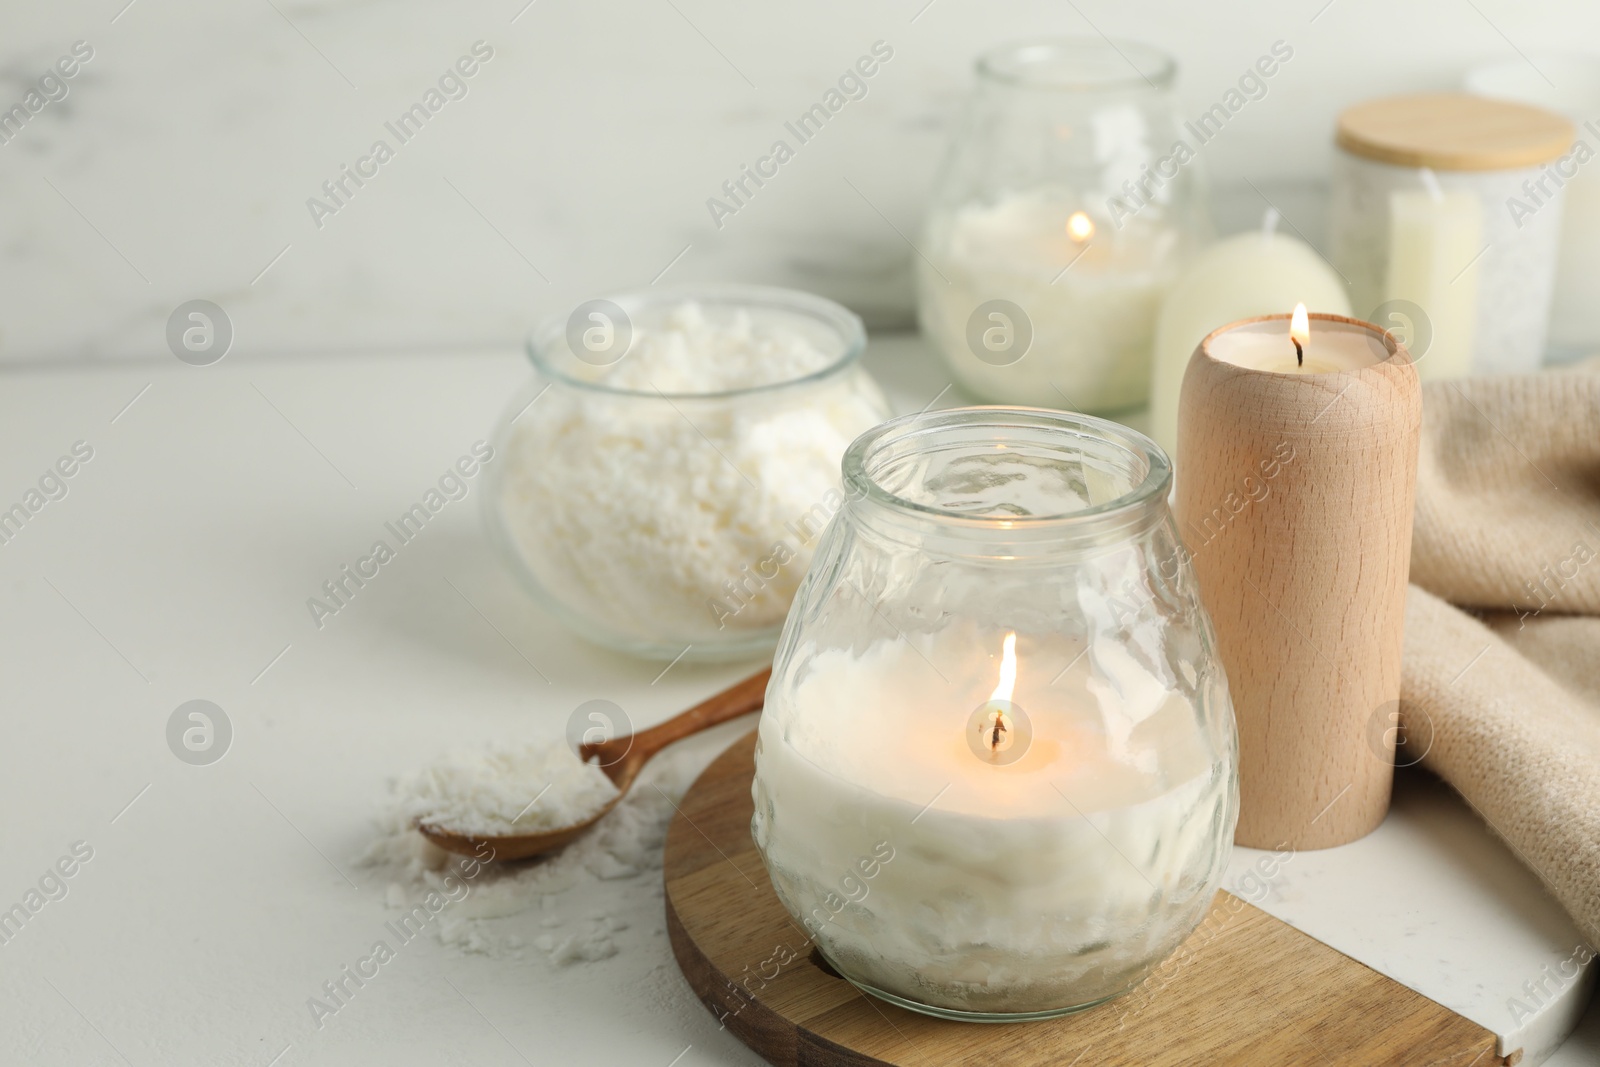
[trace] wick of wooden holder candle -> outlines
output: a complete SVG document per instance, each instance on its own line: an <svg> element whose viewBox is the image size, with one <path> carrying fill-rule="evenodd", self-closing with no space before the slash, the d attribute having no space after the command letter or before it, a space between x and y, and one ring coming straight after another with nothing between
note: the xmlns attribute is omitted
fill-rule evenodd
<svg viewBox="0 0 1600 1067"><path fill-rule="evenodd" d="M1297 366L1303 367L1304 359L1304 348L1309 342L1309 319L1306 307L1303 303L1297 303L1292 316L1289 334L1295 349L1297 358Z"/></svg>

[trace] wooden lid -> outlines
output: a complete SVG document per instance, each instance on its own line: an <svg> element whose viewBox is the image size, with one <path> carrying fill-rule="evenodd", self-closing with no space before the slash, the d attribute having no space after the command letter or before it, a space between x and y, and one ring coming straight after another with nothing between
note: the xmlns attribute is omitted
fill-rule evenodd
<svg viewBox="0 0 1600 1067"><path fill-rule="evenodd" d="M1537 166L1558 159L1570 149L1576 130L1565 117L1534 106L1462 94L1422 94L1375 99L1358 104L1341 113L1337 126L1337 145L1356 156L1390 164L1450 171L1485 171Z"/></svg>

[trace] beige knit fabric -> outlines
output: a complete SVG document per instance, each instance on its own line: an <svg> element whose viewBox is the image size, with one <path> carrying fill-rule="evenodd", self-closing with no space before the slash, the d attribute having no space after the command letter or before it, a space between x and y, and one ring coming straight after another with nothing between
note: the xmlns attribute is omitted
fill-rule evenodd
<svg viewBox="0 0 1600 1067"><path fill-rule="evenodd" d="M1426 751L1423 764L1446 779L1549 887L1593 945L1600 945L1600 375L1584 371L1427 384L1404 651L1403 708L1408 751Z"/></svg>

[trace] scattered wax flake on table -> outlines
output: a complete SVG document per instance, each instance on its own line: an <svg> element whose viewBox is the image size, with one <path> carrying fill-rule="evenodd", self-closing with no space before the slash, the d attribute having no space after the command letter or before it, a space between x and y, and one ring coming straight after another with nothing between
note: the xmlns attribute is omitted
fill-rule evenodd
<svg viewBox="0 0 1600 1067"><path fill-rule="evenodd" d="M535 939L534 944L548 955L553 964L562 965L578 961L594 961L607 958L617 954L619 950L612 938L612 934L628 928L629 924L624 920L610 918L588 920L586 929L570 934L544 934Z"/></svg>
<svg viewBox="0 0 1600 1067"><path fill-rule="evenodd" d="M467 835L492 836L553 830L582 823L604 808L617 794L617 789L597 766L583 763L564 742L516 744L497 743L482 752L459 753L394 784L396 798L408 821Z"/></svg>
<svg viewBox="0 0 1600 1067"><path fill-rule="evenodd" d="M397 782L396 794L378 820L378 836L360 860L389 877L385 900L391 909L409 909L433 892L447 901L429 924L440 943L457 951L499 958L520 958L531 949L556 967L599 961L629 950L666 953L666 940L660 924L662 903L661 866L665 835L677 801L716 752L686 743L654 758L619 804L576 841L548 857L511 864L482 863L438 849L413 829L412 799Z"/></svg>

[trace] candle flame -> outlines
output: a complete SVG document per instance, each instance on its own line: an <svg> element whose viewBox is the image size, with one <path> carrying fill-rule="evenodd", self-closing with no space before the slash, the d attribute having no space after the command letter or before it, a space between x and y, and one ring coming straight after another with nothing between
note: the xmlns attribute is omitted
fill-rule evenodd
<svg viewBox="0 0 1600 1067"><path fill-rule="evenodd" d="M1297 343L1302 348L1308 345L1310 339L1309 320L1306 306L1302 303L1297 303L1294 310L1289 332L1291 340Z"/></svg>
<svg viewBox="0 0 1600 1067"><path fill-rule="evenodd" d="M1076 242L1080 244L1091 238L1095 232L1094 223L1084 211L1077 211L1070 216L1066 224L1066 230L1069 236Z"/></svg>
<svg viewBox="0 0 1600 1067"><path fill-rule="evenodd" d="M1004 640L999 682L989 700L1011 702L1014 693L1016 677L1016 657L1015 652L1016 632L1009 632Z"/></svg>

